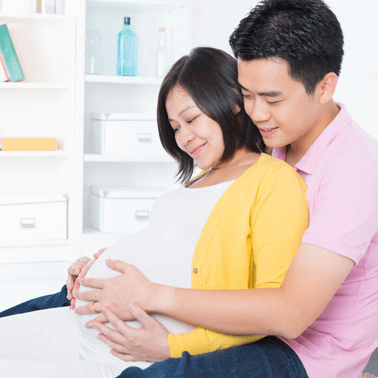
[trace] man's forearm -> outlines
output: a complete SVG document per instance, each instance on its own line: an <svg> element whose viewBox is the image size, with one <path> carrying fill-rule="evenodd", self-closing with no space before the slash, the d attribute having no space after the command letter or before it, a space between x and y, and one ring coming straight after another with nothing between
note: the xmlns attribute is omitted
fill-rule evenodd
<svg viewBox="0 0 378 378"><path fill-rule="evenodd" d="M281 336L291 338L291 333L289 324L295 317L283 295L283 291L279 288L236 290L205 290L183 289L154 284L154 296L148 310L176 318L182 321L223 333L235 335L247 335L260 334Z"/></svg>

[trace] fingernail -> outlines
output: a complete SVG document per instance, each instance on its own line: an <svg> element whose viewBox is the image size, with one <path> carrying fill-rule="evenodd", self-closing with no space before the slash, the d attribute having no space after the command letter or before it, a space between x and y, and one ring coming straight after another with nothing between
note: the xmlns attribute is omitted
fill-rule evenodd
<svg viewBox="0 0 378 378"><path fill-rule="evenodd" d="M131 311L135 311L136 307L136 305L135 304L131 304L130 303L129 308Z"/></svg>
<svg viewBox="0 0 378 378"><path fill-rule="evenodd" d="M73 292L72 294L74 298L76 298L77 292Z"/></svg>

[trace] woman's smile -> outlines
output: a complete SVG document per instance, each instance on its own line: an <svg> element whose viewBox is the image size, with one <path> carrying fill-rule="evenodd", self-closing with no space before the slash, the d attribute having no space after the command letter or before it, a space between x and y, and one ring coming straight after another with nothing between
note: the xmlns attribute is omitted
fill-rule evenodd
<svg viewBox="0 0 378 378"><path fill-rule="evenodd" d="M199 155L199 153L202 151L203 147L207 144L205 143L203 144L202 144L194 148L190 148L190 154L191 154L193 158Z"/></svg>

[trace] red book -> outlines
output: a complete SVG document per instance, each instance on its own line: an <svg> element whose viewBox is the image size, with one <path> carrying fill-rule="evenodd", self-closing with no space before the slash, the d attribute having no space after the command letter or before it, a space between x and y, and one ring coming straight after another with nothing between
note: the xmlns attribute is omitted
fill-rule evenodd
<svg viewBox="0 0 378 378"><path fill-rule="evenodd" d="M10 79L6 69L0 52L0 82L5 82L10 81Z"/></svg>

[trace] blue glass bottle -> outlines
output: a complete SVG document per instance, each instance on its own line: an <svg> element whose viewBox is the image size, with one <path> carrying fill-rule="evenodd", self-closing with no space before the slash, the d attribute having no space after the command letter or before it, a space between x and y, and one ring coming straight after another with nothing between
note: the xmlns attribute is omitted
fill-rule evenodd
<svg viewBox="0 0 378 378"><path fill-rule="evenodd" d="M130 23L130 17L124 17L124 26L120 33L118 33L118 41L117 64L117 70L116 74L119 76L137 76L137 35L131 30Z"/></svg>

